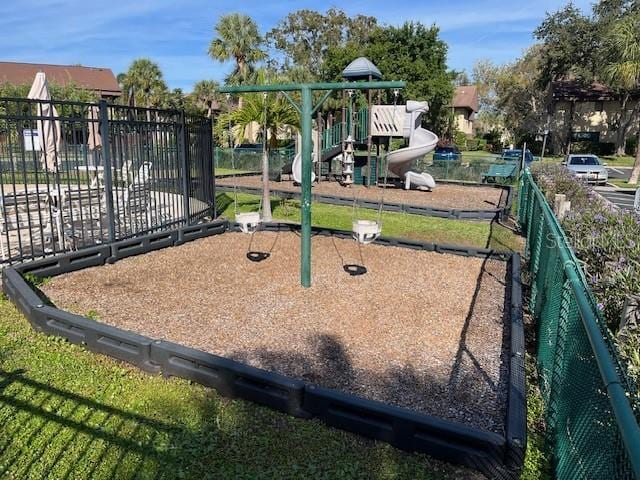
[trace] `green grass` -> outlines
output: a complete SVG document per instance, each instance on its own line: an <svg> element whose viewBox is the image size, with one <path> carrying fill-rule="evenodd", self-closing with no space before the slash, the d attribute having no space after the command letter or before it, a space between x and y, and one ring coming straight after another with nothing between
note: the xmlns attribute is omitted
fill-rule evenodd
<svg viewBox="0 0 640 480"><path fill-rule="evenodd" d="M527 447L523 469L520 480L549 480L553 479L551 461L551 457L545 435L544 410L544 403L539 388L539 382L536 372L535 359L527 353L526 358L527 382Z"/></svg>
<svg viewBox="0 0 640 480"><path fill-rule="evenodd" d="M628 167L633 166L635 158L631 156L622 156L618 157L614 156L602 156L601 159L606 162L608 166L621 166Z"/></svg>
<svg viewBox="0 0 640 480"><path fill-rule="evenodd" d="M399 213L383 212L381 218L383 225L383 235L439 243L455 244L483 248L491 248L504 251L521 251L521 240L511 230L494 222L481 221L454 220ZM351 230L354 210L350 207L344 207L315 203L312 209L312 225L347 230ZM274 219L299 222L300 214L300 202L292 200L283 201L274 197L271 201ZM234 215L233 194L224 193L217 196L217 202L222 216L232 219ZM259 197L247 194L238 194L238 210L242 212L259 210ZM356 212L358 219L377 220L377 210L358 208Z"/></svg>
<svg viewBox="0 0 640 480"><path fill-rule="evenodd" d="M616 179L610 178L607 182L621 188L636 189L640 187L640 184L631 184L626 181L620 179Z"/></svg>
<svg viewBox="0 0 640 480"><path fill-rule="evenodd" d="M35 332L4 296L0 301L0 478L17 479L154 479L158 478L213 479L305 478L440 479L467 478L467 470L436 461L424 455L404 453L387 445L324 426L318 421L296 419L247 402L225 399L210 390L183 380L149 376L136 369L85 350L60 339Z"/></svg>
<svg viewBox="0 0 640 480"><path fill-rule="evenodd" d="M215 169L215 176L224 175L239 174L249 173L249 171L247 170L224 168L219 167Z"/></svg>

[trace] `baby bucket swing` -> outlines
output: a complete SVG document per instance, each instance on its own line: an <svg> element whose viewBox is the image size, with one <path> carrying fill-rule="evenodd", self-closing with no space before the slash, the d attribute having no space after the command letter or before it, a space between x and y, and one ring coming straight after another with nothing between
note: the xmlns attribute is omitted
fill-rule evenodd
<svg viewBox="0 0 640 480"><path fill-rule="evenodd" d="M242 233L251 235L251 237L246 257L250 260L256 262L262 261L270 257L271 252L252 251L251 248L253 241L253 236L259 228L262 223L262 197L260 197L258 211L250 212L238 212L237 191L237 182L235 170L235 156L232 148L231 157L231 162L234 200L234 211L235 221ZM264 136L263 141L266 141L266 100L264 106L265 111L264 118ZM230 119L228 127L230 138L232 134ZM231 96L227 94L227 100ZM266 98L266 92L263 96Z"/></svg>
<svg viewBox="0 0 640 480"><path fill-rule="evenodd" d="M388 176L388 161L384 170L384 180L376 221L372 220L356 219L358 207L356 197L354 191L354 197L352 214L353 218L352 225L352 237L360 244L369 244L375 241L380 235L382 231L382 226L381 215L384 204L384 196L387 184ZM399 92L396 88L393 92L394 96L394 100L393 105L396 106Z"/></svg>

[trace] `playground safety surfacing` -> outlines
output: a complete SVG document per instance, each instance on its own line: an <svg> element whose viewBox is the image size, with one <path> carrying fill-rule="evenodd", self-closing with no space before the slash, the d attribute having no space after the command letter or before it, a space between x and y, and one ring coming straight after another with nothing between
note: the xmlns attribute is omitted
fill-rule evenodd
<svg viewBox="0 0 640 480"><path fill-rule="evenodd" d="M94 310L103 322L155 338L162 338L306 381L500 433L504 430L507 375L502 361L505 339L506 265L504 261L449 255L374 245L360 246L352 240L319 236L312 240L312 287L307 290L299 286L299 236L290 232L258 232L251 243L253 250L269 256L258 263L246 259L249 237L236 232L212 237L174 248L153 252L116 263L56 277L42 289L56 305L79 314ZM344 265L358 265L367 268L366 275L354 276L345 273Z"/></svg>

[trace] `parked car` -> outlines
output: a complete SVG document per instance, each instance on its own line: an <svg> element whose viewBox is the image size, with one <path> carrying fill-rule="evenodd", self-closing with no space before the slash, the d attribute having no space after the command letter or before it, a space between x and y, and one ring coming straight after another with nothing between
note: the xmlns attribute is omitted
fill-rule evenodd
<svg viewBox="0 0 640 480"><path fill-rule="evenodd" d="M522 157L523 153L522 149L504 149L500 158L506 161L520 161ZM528 165L533 162L534 158L531 152L527 149L525 152L525 163Z"/></svg>
<svg viewBox="0 0 640 480"><path fill-rule="evenodd" d="M606 163L603 163L596 155L590 154L569 154L562 163L564 165L578 177L590 183L594 183L602 185L606 184L608 180L608 173L606 167Z"/></svg>
<svg viewBox="0 0 640 480"><path fill-rule="evenodd" d="M453 145L447 145L441 146L435 148L433 155L433 161L441 161L446 160L453 161L457 161L461 159L461 154L457 146Z"/></svg>

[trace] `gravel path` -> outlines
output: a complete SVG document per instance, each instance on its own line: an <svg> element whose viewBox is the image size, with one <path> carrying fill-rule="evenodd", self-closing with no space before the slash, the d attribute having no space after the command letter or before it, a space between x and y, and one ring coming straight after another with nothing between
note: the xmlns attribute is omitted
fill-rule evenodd
<svg viewBox="0 0 640 480"><path fill-rule="evenodd" d="M385 189L384 196L385 202L407 204L440 208L460 209L490 210L504 207L506 201L507 193L505 189L490 187L482 187L447 184L438 184L433 191L411 190L407 191L390 185ZM337 182L325 182L315 183L312 191L317 194L324 194L351 198L355 195L359 199L373 200L379 202L381 198L381 188L366 188L362 186L354 185L348 188L342 186ZM261 188L261 176L247 176L245 177L236 177L235 182L237 186ZM270 187L275 190L300 191L300 187L288 181L271 182ZM217 185L233 186L235 180L231 177L215 179Z"/></svg>
<svg viewBox="0 0 640 480"><path fill-rule="evenodd" d="M227 233L102 266L56 277L42 289L56 305L83 314L95 310L103 322L158 338L164 338L304 380L497 432L503 433L506 404L506 350L508 343L504 314L506 266L503 262L374 245L360 247L368 273L358 277L348 276L341 268L344 263L359 263L358 243L349 240L318 236L313 238L312 289L299 288L299 236L290 232L258 232L253 239L253 250L272 251L271 258L257 264L244 258L251 237L236 233Z"/></svg>

